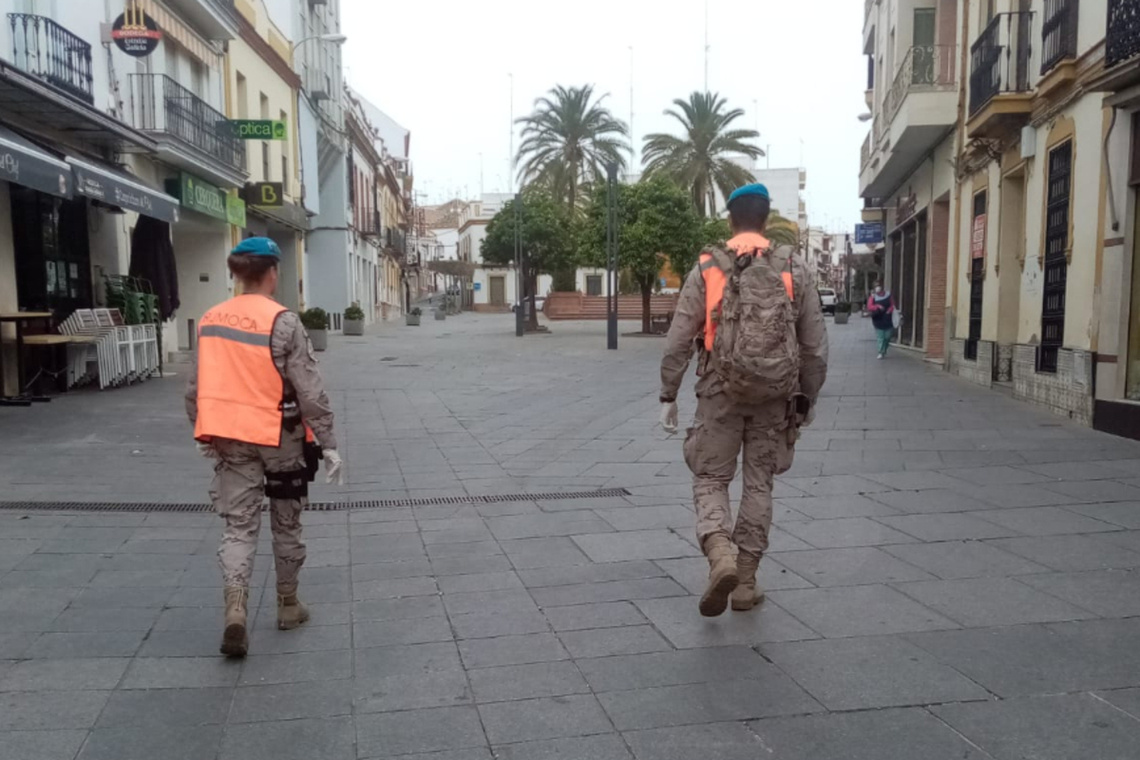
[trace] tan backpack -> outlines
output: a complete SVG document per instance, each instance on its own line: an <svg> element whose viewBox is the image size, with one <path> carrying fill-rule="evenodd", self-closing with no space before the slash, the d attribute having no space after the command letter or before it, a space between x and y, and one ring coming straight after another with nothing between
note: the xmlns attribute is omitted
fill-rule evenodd
<svg viewBox="0 0 1140 760"><path fill-rule="evenodd" d="M721 306L713 313L717 326L709 365L724 382L726 393L737 403L754 405L791 398L799 386L800 352L796 329L796 312L792 282L792 249L786 248L757 251L754 255L734 255L720 249L712 251L714 260L727 279Z"/></svg>

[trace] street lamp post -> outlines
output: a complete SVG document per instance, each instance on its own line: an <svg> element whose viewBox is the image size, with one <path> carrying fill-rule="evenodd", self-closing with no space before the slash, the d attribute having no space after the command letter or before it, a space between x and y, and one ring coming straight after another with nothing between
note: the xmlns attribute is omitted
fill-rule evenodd
<svg viewBox="0 0 1140 760"><path fill-rule="evenodd" d="M516 323L516 336L522 338L525 334L525 304L522 291L523 278L522 273L522 245L521 238L522 216L522 204L521 193L516 193L514 197L515 245L515 261L516 299L517 303L515 311Z"/></svg>
<svg viewBox="0 0 1140 760"><path fill-rule="evenodd" d="M307 42L315 40L336 44L342 44L346 42L348 38L345 34L328 33L330 34L314 35L301 39L292 46L295 53L301 45Z"/></svg>
<svg viewBox="0 0 1140 760"><path fill-rule="evenodd" d="M617 280L618 260L618 231L616 182L619 168L615 162L607 165L607 350L614 350L618 349L618 284Z"/></svg>

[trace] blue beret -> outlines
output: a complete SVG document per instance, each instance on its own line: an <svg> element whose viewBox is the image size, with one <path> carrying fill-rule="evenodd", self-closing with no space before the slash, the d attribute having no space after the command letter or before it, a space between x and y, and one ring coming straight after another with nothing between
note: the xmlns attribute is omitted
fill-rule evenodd
<svg viewBox="0 0 1140 760"><path fill-rule="evenodd" d="M731 205L737 198L745 196L758 196L766 199L770 199L769 191L764 184L758 183L754 183L740 187L731 194L727 201L727 205Z"/></svg>
<svg viewBox="0 0 1140 760"><path fill-rule="evenodd" d="M232 254L238 255L240 254L256 256L266 256L271 257L278 261L281 259L281 252L279 247L273 240L263 237L252 237L244 240L233 249Z"/></svg>

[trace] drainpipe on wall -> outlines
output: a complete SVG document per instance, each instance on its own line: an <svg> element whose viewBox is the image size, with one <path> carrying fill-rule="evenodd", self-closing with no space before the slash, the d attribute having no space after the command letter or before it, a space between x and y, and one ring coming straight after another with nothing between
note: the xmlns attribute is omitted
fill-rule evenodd
<svg viewBox="0 0 1140 760"><path fill-rule="evenodd" d="M962 194L963 179L961 175L960 166L965 145L965 135L967 118L966 99L969 78L967 71L969 45L968 44L969 22L971 6L970 0L962 0L962 18L960 34L960 62L958 96L958 126L955 150L955 202L950 221L952 225L952 243L948 258L948 276L952 285L948 290L952 296L946 310L944 350L947 358L944 367L950 368L951 341L956 331L956 309L958 304L960 243Z"/></svg>

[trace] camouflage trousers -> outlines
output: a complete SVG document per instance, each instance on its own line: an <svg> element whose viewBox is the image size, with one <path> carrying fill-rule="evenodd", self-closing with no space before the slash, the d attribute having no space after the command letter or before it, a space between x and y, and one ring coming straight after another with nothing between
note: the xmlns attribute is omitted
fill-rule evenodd
<svg viewBox="0 0 1140 760"><path fill-rule="evenodd" d="M794 445L789 443L786 405L759 407L740 407L730 402L724 394L699 397L693 427L688 430L684 446L685 461L693 473L693 486L698 539L703 548L709 536L720 534L730 537L741 552L757 558L767 551L773 511L772 493L774 476L789 470L794 453ZM734 478L742 450L743 493L735 523L733 522L728 489Z"/></svg>
<svg viewBox="0 0 1140 760"><path fill-rule="evenodd" d="M215 511L226 521L218 556L225 586L248 586L251 580L261 524L266 472L289 472L304 468L304 428L299 424L292 433L283 430L280 448L264 447L227 439L214 439L213 444L220 457L210 492ZM301 513L308 499L270 499L271 530L278 592L287 594L296 592L298 575L307 554L302 538Z"/></svg>

